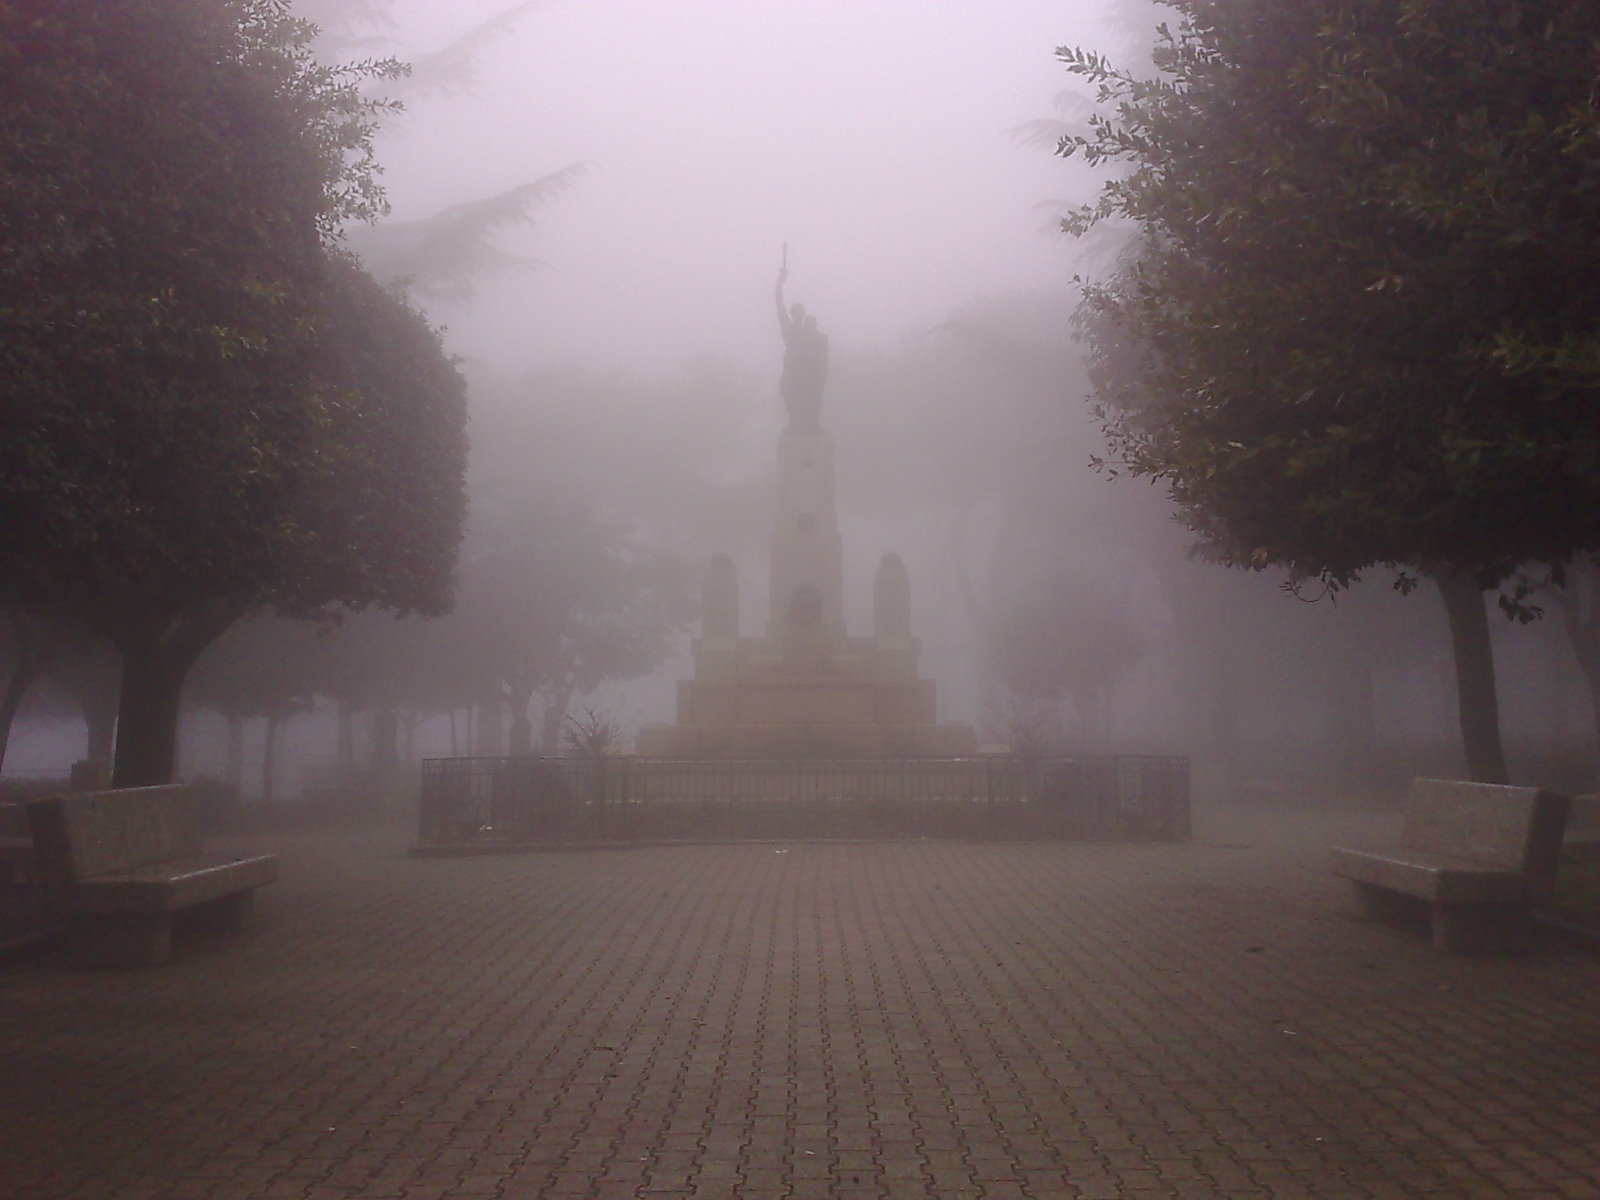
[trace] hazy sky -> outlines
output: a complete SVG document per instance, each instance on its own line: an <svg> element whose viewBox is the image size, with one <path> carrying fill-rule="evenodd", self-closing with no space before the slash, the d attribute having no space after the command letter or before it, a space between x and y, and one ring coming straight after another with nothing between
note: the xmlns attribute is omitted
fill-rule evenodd
<svg viewBox="0 0 1600 1200"><path fill-rule="evenodd" d="M574 162L594 164L576 188L544 210L537 230L506 237L505 246L543 259L547 269L483 285L471 309L437 307L455 351L506 370L539 359L567 357L658 373L699 352L730 353L776 373L780 351L770 297L783 243L790 245L790 298L807 303L838 347L893 341L905 328L938 320L975 294L1064 285L1072 274L1072 243L1044 230L1049 200L1093 194L1083 170L1004 132L1032 118L1051 116L1053 96L1073 82L1053 56L1057 45L1115 43L1097 4L1020 0L543 0L482 54L471 94L418 98L382 144L396 217L420 216L450 201L490 194ZM402 53L431 50L507 6L503 0L403 1L395 6Z"/></svg>

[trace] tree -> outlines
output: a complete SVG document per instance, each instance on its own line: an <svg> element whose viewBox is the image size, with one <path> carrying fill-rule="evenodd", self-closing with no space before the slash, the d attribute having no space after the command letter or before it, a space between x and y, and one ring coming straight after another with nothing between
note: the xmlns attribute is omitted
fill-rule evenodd
<svg viewBox="0 0 1600 1200"><path fill-rule="evenodd" d="M320 651L314 633L301 623L262 617L238 621L200 655L186 682L185 695L190 702L215 711L225 719L228 729L224 779L238 795L242 788L244 721L254 718L263 718L267 725L261 765L262 801L269 804L276 799L276 736L283 722L314 707L314 697L308 684L311 662Z"/></svg>
<svg viewBox="0 0 1600 1200"><path fill-rule="evenodd" d="M85 730L84 757L96 764L96 769L109 772L113 757L120 687L121 663L115 648L102 636L76 627L63 651L52 660L45 675L48 689L84 722Z"/></svg>
<svg viewBox="0 0 1600 1200"><path fill-rule="evenodd" d="M306 50L310 31L275 0L106 0L90 7L0 0L0 280L0 319L7 327L0 460L0 600L80 622L110 638L123 658L115 784L161 783L172 775L179 689L193 659L248 607L267 603L298 614L332 603L438 610L448 600L448 565L461 510L460 383L421 319L326 248L341 221L371 215L381 206L369 154L374 106L360 97L352 73L319 67ZM394 418L406 406L429 415L408 428ZM397 505L382 489L414 478ZM422 520L415 543L401 526Z"/></svg>
<svg viewBox="0 0 1600 1200"><path fill-rule="evenodd" d="M471 299L476 284L483 279L531 266L536 262L503 251L494 244L493 235L507 228L532 225L536 211L571 188L586 168L583 164L574 164L532 181L520 184L495 195L457 202L425 217L408 221L389 221L352 230L351 242L366 268L381 280L402 285L411 293L432 300L465 302Z"/></svg>
<svg viewBox="0 0 1600 1200"><path fill-rule="evenodd" d="M391 289L379 284L347 256L330 253L318 317L313 399L319 426L301 490L287 513L300 535L296 566L303 575L280 580L268 597L281 610L299 616L334 605L353 611L374 604L400 613L443 614L452 604L456 555L466 516L467 386L426 319Z"/></svg>
<svg viewBox="0 0 1600 1200"><path fill-rule="evenodd" d="M12 728L29 688L62 652L71 635L70 629L58 623L46 621L20 608L0 609L0 693L0 768L3 768Z"/></svg>
<svg viewBox="0 0 1600 1200"><path fill-rule="evenodd" d="M699 538L740 539L752 510L745 487L718 479L719 457L737 437L736 412L748 404L749 380L720 362L688 363L679 378L658 382L561 366L532 372L474 414L480 452L475 461L474 508L458 616L451 620L461 660L478 664L483 695L510 707L510 752L530 753L537 739L550 754L559 749L570 702L608 681L635 678L657 667L692 610L693 581L710 549ZM536 739L529 710L536 695L545 702L544 736Z"/></svg>
<svg viewBox="0 0 1600 1200"><path fill-rule="evenodd" d="M1595 734L1594 749L1600 753L1600 556L1587 553L1568 565L1564 573L1564 585L1549 594L1559 608L1564 630L1588 691ZM1600 758L1597 758L1596 785L1600 785Z"/></svg>
<svg viewBox="0 0 1600 1200"><path fill-rule="evenodd" d="M1013 699L1013 712L1044 711L1047 716L1058 714L1061 697L1070 696L1078 719L1079 739L1084 748L1110 749L1113 700L1118 676L1142 657L1145 640L1131 619L1127 596L1118 597L1094 581L1066 578L1035 578L1014 589L995 606L985 631L989 654L1000 680Z"/></svg>
<svg viewBox="0 0 1600 1200"><path fill-rule="evenodd" d="M1595 736L1593 749L1600 753L1600 554L1583 553L1560 565L1531 566L1519 573L1513 593L1515 611L1521 611L1523 600L1533 593L1553 604L1568 646L1588 693ZM1596 756L1596 769L1600 772L1600 756ZM1542 614L1541 609L1533 608L1530 612Z"/></svg>
<svg viewBox="0 0 1600 1200"><path fill-rule="evenodd" d="M543 741L546 753L556 753L570 702L607 681L632 678L650 672L665 656L676 628L670 573L664 578L656 559L637 544L626 525L601 519L582 502L561 504L546 496L533 506L510 514L488 531L480 555L469 564L459 618L452 624L483 666L482 679L511 712L510 751L514 754L530 754L534 743L528 708L536 693L542 693L546 714Z"/></svg>
<svg viewBox="0 0 1600 1200"><path fill-rule="evenodd" d="M539 209L571 188L587 167L579 162L492 194L461 200L415 220L387 220L348 229L348 243L368 271L385 284L402 284L411 296L432 301L467 303L481 279L537 265L537 261L502 250L494 241L497 234L514 227L531 228ZM470 93L476 81L480 55L494 42L512 31L534 6L530 1L503 7L442 47L422 52L406 52L407 69L402 77L385 81L386 90L406 100ZM389 0L294 0L294 10L316 24L319 55L360 63L372 53L375 45L385 50L395 48L397 24Z"/></svg>
<svg viewBox="0 0 1600 1200"><path fill-rule="evenodd" d="M1426 0L1168 0L1180 21L1160 35L1154 79L1138 79L1081 50L1059 52L1069 69L1099 85L1101 102L1116 107L1061 143L1061 153L1132 166L1066 225L1076 233L1107 219L1129 218L1142 232L1134 257L1110 282L1087 288L1084 327L1100 361L1100 407L1121 468L1164 480L1188 525L1220 561L1345 586L1378 564L1431 576L1445 601L1456 653L1463 739L1473 777L1504 780L1484 597L1526 559L1559 561L1600 544L1600 164L1600 114L1594 94L1600 9L1561 2L1445 5Z"/></svg>
<svg viewBox="0 0 1600 1200"><path fill-rule="evenodd" d="M1075 296L1066 290L978 296L929 328L907 332L894 349L838 354L830 384L828 424L861 467L840 460L840 503L850 514L894 526L877 534L926 566L913 568L918 594L933 601L920 619L925 629L941 629L938 673L942 702L1007 708L989 734L1014 741L1018 721L1054 726L1053 699L1018 697L999 628L1017 626L1039 579L1095 580L1097 590L1139 597L1128 619L1148 621L1149 551L1170 552L1162 514L1106 487L1083 463L1104 444L1087 410L1062 407L1061 393L1083 377L1083 354L1071 338Z"/></svg>

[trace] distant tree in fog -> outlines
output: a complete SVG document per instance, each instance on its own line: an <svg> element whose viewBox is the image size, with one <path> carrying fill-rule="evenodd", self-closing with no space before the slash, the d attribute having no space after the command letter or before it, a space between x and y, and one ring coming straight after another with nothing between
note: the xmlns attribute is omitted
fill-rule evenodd
<svg viewBox="0 0 1600 1200"><path fill-rule="evenodd" d="M1513 593L1516 611L1527 605L1536 609L1545 602L1552 606L1588 692L1594 731L1591 753L1594 760L1593 783L1600 784L1600 555L1586 551L1557 566L1530 567L1519 573Z"/></svg>
<svg viewBox="0 0 1600 1200"><path fill-rule="evenodd" d="M1088 132L1064 138L1061 153L1133 168L1106 185L1100 200L1067 223L1073 233L1119 217L1141 227L1137 256L1109 283L1088 290L1084 327L1102 357L1102 410L1120 468L1164 480L1188 523L1220 560L1255 569L1275 565L1339 588L1380 563L1422 572L1440 587L1454 639L1464 747L1475 779L1505 780L1484 596L1527 559L1558 561L1600 544L1600 160L1600 113L1593 91L1600 8L1549 0L1512 7L1355 0L1168 0L1180 19L1157 45L1157 77L1142 80L1083 50L1060 51L1068 69L1097 86L1108 109Z"/></svg>
<svg viewBox="0 0 1600 1200"><path fill-rule="evenodd" d="M266 803L276 799L277 734L284 722L315 707L310 662L319 651L316 632L302 623L262 617L237 622L201 654L188 678L184 696L188 702L214 711L223 717L228 726L224 779L237 793L243 789L243 742L245 721L260 718L266 726L261 769L262 798Z"/></svg>
<svg viewBox="0 0 1600 1200"><path fill-rule="evenodd" d="M331 604L437 610L448 602L450 565L461 514L462 400L459 381L422 319L329 248L340 224L381 207L370 156L373 106L359 96L350 73L317 66L306 49L306 31L269 0L113 0L90 7L11 0L0 5L0 158L29 168L0 173L0 309L7 327L3 441L0 445L0 601L85 624L114 642L123 661L115 783L162 783L172 776L179 689L194 658L250 606L268 604L300 614Z"/></svg>
<svg viewBox="0 0 1600 1200"><path fill-rule="evenodd" d="M284 622L252 622L201 661L191 699L220 712L265 714L265 703L314 693L335 703L340 744L336 756L347 782L359 784L364 770L378 775L407 758L406 735L424 719L446 713L451 719L452 752L502 753L498 736L508 715L512 753L559 748L570 703L608 681L630 679L656 669L688 618L702 563L714 548L740 547L762 531L756 483L735 473L741 414L753 411L754 380L724 362L702 359L663 381L554 365L510 381L480 381L474 391L471 521L460 559L455 609L446 617L396 619L380 613L358 613L323 631L299 630ZM462 712L477 735L465 744L456 739ZM366 716L367 736L360 738L357 715Z"/></svg>
<svg viewBox="0 0 1600 1200"><path fill-rule="evenodd" d="M646 675L660 664L692 610L693 584L710 549L734 547L748 537L749 489L727 466L736 456L740 410L753 411L753 381L724 362L702 360L688 363L679 376L662 382L556 364L487 390L474 419L473 520L464 567L460 613L448 623L464 661L474 662L511 715L511 751L527 754L537 741L550 753L559 747L570 703L603 683ZM536 738L531 721L534 702L543 702L543 731Z"/></svg>
<svg viewBox="0 0 1600 1200"><path fill-rule="evenodd" d="M70 635L70 627L60 622L47 620L20 607L0 608L0 768L3 768L12 728L28 691L63 650Z"/></svg>
<svg viewBox="0 0 1600 1200"><path fill-rule="evenodd" d="M683 600L670 594L676 581L632 534L629 524L601 519L584 501L566 502L550 496L502 516L484 531L477 553L467 565L460 613L451 626L464 654L482 667L482 678L511 713L510 753L532 754L535 744L530 709L536 696L543 701L544 727L538 741L547 753L557 752L571 702L608 681L634 678L654 670L668 653L670 638L682 618Z"/></svg>
<svg viewBox="0 0 1600 1200"><path fill-rule="evenodd" d="M385 284L398 285L419 299L466 302L482 280L539 264L535 260L507 252L495 243L495 235L511 228L531 226L539 209L571 188L589 165L578 162L518 183L491 195L465 198L420 218L361 224L347 230L348 243L368 271ZM361 63L375 54L404 54L404 69L383 78L382 93L407 105L430 97L469 94L475 89L479 59L484 50L511 31L536 4L515 3L482 20L442 47L416 54L402 47L390 0L292 0L296 12L316 25L318 54L328 60Z"/></svg>
<svg viewBox="0 0 1600 1200"><path fill-rule="evenodd" d="M419 723L438 713L450 713L474 703L478 678L475 667L450 636L451 623L459 612L465 583L458 583L457 601L451 617L398 616L372 610L344 617L336 627L317 634L315 651L306 662L307 686L334 703L337 729L335 761L343 788L385 788L394 769L409 758L409 737ZM361 738L357 718L365 715L366 737Z"/></svg>
<svg viewBox="0 0 1600 1200"><path fill-rule="evenodd" d="M1136 625L1127 596L1116 596L1108 587L1094 581L1061 576L1034 579L1009 591L990 611L984 639L999 681L1012 696L1032 704L1032 711L1057 709L1063 697L1070 697L1077 716L1080 748L1107 751L1111 741L1113 700L1120 676L1142 658L1148 640ZM1013 711L1029 711L1026 704L1013 707Z"/></svg>
<svg viewBox="0 0 1600 1200"><path fill-rule="evenodd" d="M522 0L478 22L461 35L435 51L405 54L407 69L401 79L384 84L385 93L408 97L471 92L476 86L478 58L483 49L508 33L537 4L532 0ZM318 55L328 61L363 61L378 56L395 56L404 50L399 41L400 27L393 14L394 0L289 0L295 14L316 26Z"/></svg>
<svg viewBox="0 0 1600 1200"><path fill-rule="evenodd" d="M536 261L507 253L494 244L493 235L507 228L531 225L536 210L571 188L587 166L575 164L491 196L457 202L422 218L406 221L392 220L351 229L348 240L366 268L376 277L422 299L464 302L471 299L476 284L485 279L537 265Z"/></svg>
<svg viewBox="0 0 1600 1200"><path fill-rule="evenodd" d="M1587 553L1566 564L1562 585L1550 594L1559 609L1562 623L1588 689L1595 734L1593 749L1596 755L1595 785L1600 787L1600 556Z"/></svg>
<svg viewBox="0 0 1600 1200"><path fill-rule="evenodd" d="M121 666L116 650L100 633L73 621L40 615L20 606L0 610L0 763L2 768L13 724L26 701L29 716L50 719L80 719L86 733L84 756L106 771L112 762Z"/></svg>
<svg viewBox="0 0 1600 1200"><path fill-rule="evenodd" d="M1164 531L1161 508L1109 487L1088 468L1089 457L1104 447L1097 428L1075 398L1088 390L1081 352L1071 336L1074 296L1064 291L1006 293L975 298L933 326L906 334L896 349L840 356L831 426L861 466L841 457L841 502L854 513L898 519L915 512L935 530L961 613L971 627L979 694L997 701L1001 726L1035 719L1066 695L1062 674L1055 674L1048 699L1019 686L1009 633L1027 616L1044 655L1054 655L1077 635L1080 613L1063 593L1041 609L1034 588L1039 579L1093 580L1096 588L1127 595L1148 572L1144 557L1151 550L1172 554L1171 539L1150 537ZM1103 741L1105 705L1080 687L1086 736ZM1136 603L1119 616L1121 624L1146 622L1149 609ZM1058 636L1051 633L1051 618L1064 622Z"/></svg>

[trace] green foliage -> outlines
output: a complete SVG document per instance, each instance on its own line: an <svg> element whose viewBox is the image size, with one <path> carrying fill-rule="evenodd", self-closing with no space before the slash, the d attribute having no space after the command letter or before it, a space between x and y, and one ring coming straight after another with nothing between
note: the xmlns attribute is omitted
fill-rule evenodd
<svg viewBox="0 0 1600 1200"><path fill-rule="evenodd" d="M1593 85L1600 60L1600 9L1553 0L1516 4L1422 0L1168 0L1181 19L1162 31L1155 79L1134 78L1086 51L1062 50L1067 69L1096 85L1103 110L1084 134L1063 139L1061 153L1130 167L1067 225L1075 233L1107 219L1131 219L1142 233L1137 251L1109 283L1090 288L1082 320L1097 355L1099 394L1118 466L1165 481L1188 523L1222 561L1347 582L1375 563L1467 572L1489 585L1529 558L1557 560L1600 543L1600 117Z"/></svg>
<svg viewBox="0 0 1600 1200"><path fill-rule="evenodd" d="M352 610L373 603L401 613L440 614L450 607L454 564L466 516L466 384L425 319L394 292L379 285L349 257L331 255L317 326L318 452L314 459L315 473L300 496L295 519L302 534L302 574L278 592L278 607L290 612L337 604Z"/></svg>
<svg viewBox="0 0 1600 1200"><path fill-rule="evenodd" d="M572 188L587 165L574 164L492 194L459 201L418 219L355 225L344 230L348 246L358 254L365 268L383 283L403 286L410 295L432 301L468 303L482 279L542 265L535 259L500 249L494 237L512 228L532 229L538 210ZM475 89L481 54L520 24L535 4L526 2L506 7L471 26L465 33L440 48L420 53L407 52L404 69L385 59L384 91L407 100L469 94ZM389 0L293 0L293 8L314 23L318 54L348 61L344 71L370 70L374 46L386 50L398 47L398 27Z"/></svg>
<svg viewBox="0 0 1600 1200"><path fill-rule="evenodd" d="M250 605L271 604L296 614L333 604L436 612L448 604L450 567L463 509L462 385L423 321L328 247L345 221L376 216L383 207L372 156L373 119L384 106L363 98L360 82L397 71L391 62L325 68L310 55L311 30L279 0L101 0L91 6L0 0L0 326L6 328L0 386L0 600L80 621L111 638L124 658L117 784L162 782L170 775L178 688L192 659Z"/></svg>
<svg viewBox="0 0 1600 1200"><path fill-rule="evenodd" d="M575 164L530 182L520 184L496 195L456 203L418 220L389 222L351 230L349 240L367 269L382 281L404 285L410 292L433 299L460 302L470 301L478 281L538 263L506 252L493 245L492 235L508 228L532 226L536 210L572 188L587 166Z"/></svg>
<svg viewBox="0 0 1600 1200"><path fill-rule="evenodd" d="M0 323L7 329L1 399L7 436L0 448L0 554L7 598L73 612L96 607L107 594L138 590L160 608L201 596L270 597L303 571L303 527L292 515L315 464L319 409L307 401L318 364L314 324L326 267L322 238L339 222L377 204L369 163L370 111L347 78L312 64L305 48L306 29L275 3L121 0L87 7L0 1L0 291Z"/></svg>

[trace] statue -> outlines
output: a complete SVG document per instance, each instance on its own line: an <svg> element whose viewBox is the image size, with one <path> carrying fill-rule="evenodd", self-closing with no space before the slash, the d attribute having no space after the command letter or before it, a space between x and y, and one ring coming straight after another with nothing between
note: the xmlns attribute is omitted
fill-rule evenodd
<svg viewBox="0 0 1600 1200"><path fill-rule="evenodd" d="M828 368L828 339L817 327L816 318L806 313L804 305L797 303L786 309L783 290L787 275L785 246L784 264L780 269L776 290L777 313L785 348L780 390L788 412L788 432L820 432L821 401Z"/></svg>

